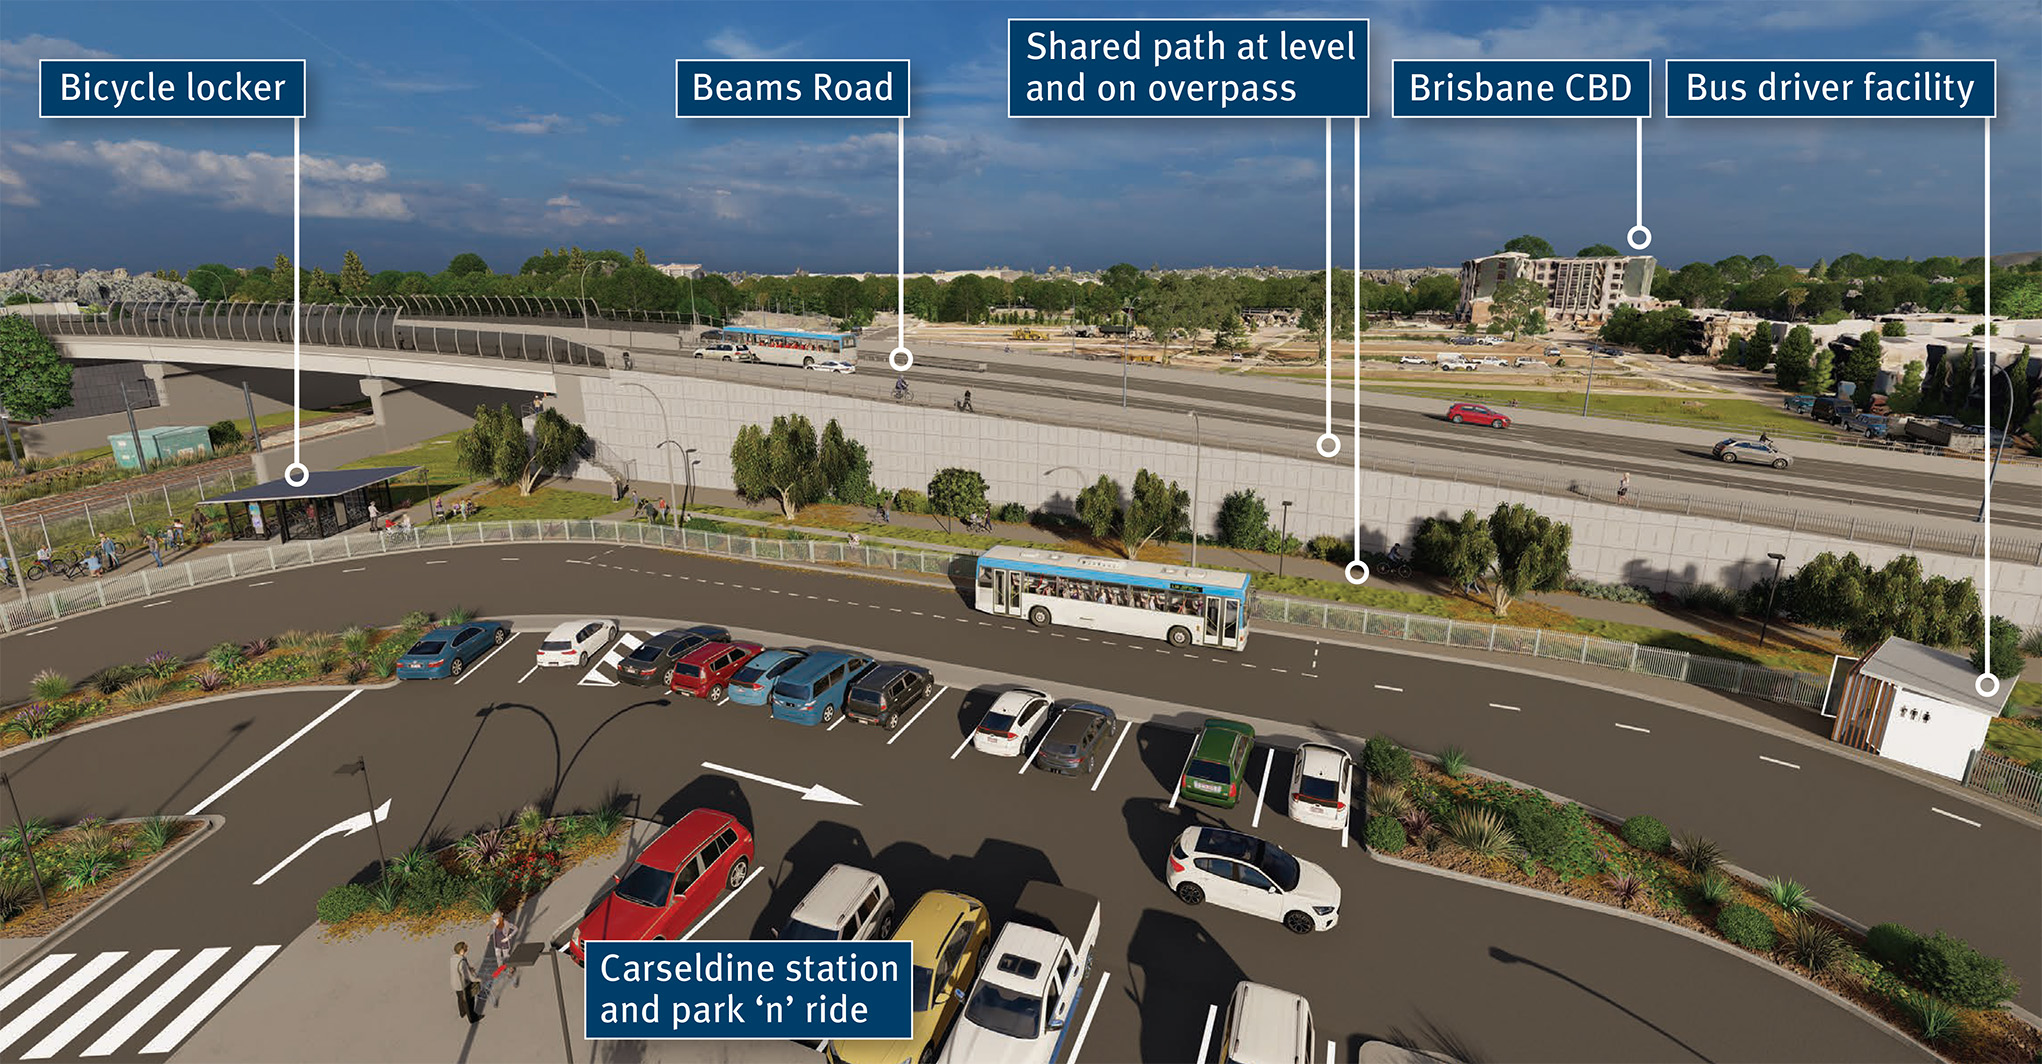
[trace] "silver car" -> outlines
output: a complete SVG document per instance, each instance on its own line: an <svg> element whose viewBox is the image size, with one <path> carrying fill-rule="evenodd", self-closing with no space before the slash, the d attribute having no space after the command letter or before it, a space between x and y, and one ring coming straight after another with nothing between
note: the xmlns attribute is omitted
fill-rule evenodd
<svg viewBox="0 0 2042 1064"><path fill-rule="evenodd" d="M1769 441L1746 440L1732 437L1722 440L1714 446L1712 453L1716 459L1729 463L1747 463L1769 465L1776 469L1786 469L1791 463L1791 457L1780 451Z"/></svg>

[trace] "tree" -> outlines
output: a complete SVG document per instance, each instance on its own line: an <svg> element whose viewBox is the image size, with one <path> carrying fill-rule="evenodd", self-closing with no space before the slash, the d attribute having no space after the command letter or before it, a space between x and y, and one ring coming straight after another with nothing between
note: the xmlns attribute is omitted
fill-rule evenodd
<svg viewBox="0 0 2042 1064"><path fill-rule="evenodd" d="M751 424L739 429L731 450L733 482L738 494L749 500L772 498L778 502L784 516L791 518L798 508L816 499L822 494L822 480L818 466L818 447L815 429L804 415L778 415L767 430Z"/></svg>
<svg viewBox="0 0 2042 1064"><path fill-rule="evenodd" d="M632 259L632 264L640 266L650 266L649 260L644 250L641 246L634 248Z"/></svg>
<svg viewBox="0 0 2042 1064"><path fill-rule="evenodd" d="M1144 468L1137 472L1127 510L1122 523L1122 546L1127 557L1136 558L1141 547L1159 537L1167 539L1189 532L1189 495L1174 481L1165 482L1161 477Z"/></svg>
<svg viewBox="0 0 2042 1064"><path fill-rule="evenodd" d="M1228 547L1246 550L1263 550L1273 536L1269 527L1270 517L1268 508L1263 499L1252 489L1240 489L1223 496L1216 519L1216 542Z"/></svg>
<svg viewBox="0 0 2042 1064"><path fill-rule="evenodd" d="M1901 380L1888 396L1888 407L1895 414L1911 414L1920 407L1924 365L1920 359L1907 363Z"/></svg>
<svg viewBox="0 0 2042 1064"><path fill-rule="evenodd" d="M1809 392L1818 395L1829 395L1835 383L1833 378L1834 368L1834 356L1829 346L1825 345L1815 352L1812 366L1805 384Z"/></svg>
<svg viewBox="0 0 2042 1064"><path fill-rule="evenodd" d="M465 252L457 255L451 260L445 272L456 277L463 277L475 275L485 275L490 272L486 261L478 254L471 252Z"/></svg>
<svg viewBox="0 0 2042 1064"><path fill-rule="evenodd" d="M1103 474L1094 483L1081 490L1075 502L1077 516L1096 539L1104 540L1117 535L1125 506L1120 484Z"/></svg>
<svg viewBox="0 0 2042 1064"><path fill-rule="evenodd" d="M469 474L488 479L503 487L519 482L526 465L528 450L523 427L515 412L506 404L495 407L484 405L477 408L473 425L457 435L455 441L456 465Z"/></svg>
<svg viewBox="0 0 2042 1064"><path fill-rule="evenodd" d="M1510 333L1512 341L1516 340L1520 332L1533 323L1535 314L1542 319L1547 296L1544 286L1528 278L1514 278L1497 286L1493 294L1492 316L1497 324Z"/></svg>
<svg viewBox="0 0 2042 1064"><path fill-rule="evenodd" d="M1814 355L1812 334L1807 327L1796 325L1789 333L1775 354L1776 378L1780 386L1791 391L1800 391L1807 382Z"/></svg>
<svg viewBox="0 0 2042 1064"><path fill-rule="evenodd" d="M1798 311L1801 305L1807 301L1809 294L1807 288L1797 286L1786 290L1782 295L1788 306L1790 320L1798 319Z"/></svg>
<svg viewBox="0 0 2042 1064"><path fill-rule="evenodd" d="M1458 278L1450 274L1434 274L1421 278L1412 284L1410 291L1410 307L1413 312L1435 311L1450 312L1458 308L1460 289Z"/></svg>
<svg viewBox="0 0 2042 1064"><path fill-rule="evenodd" d="M1866 579L1869 571L1853 552L1840 557L1830 552L1822 552L1804 564L1792 574L1785 588L1783 610L1803 623L1819 627L1841 628L1864 608Z"/></svg>
<svg viewBox="0 0 2042 1064"><path fill-rule="evenodd" d="M1807 274L1810 279L1821 280L1826 276L1827 266L1825 259L1818 258L1808 269Z"/></svg>
<svg viewBox="0 0 2042 1064"><path fill-rule="evenodd" d="M1867 402L1880 369L1883 357L1883 346L1879 330L1868 330L1861 335L1859 344L1846 355L1836 375L1839 381L1854 382L1859 403Z"/></svg>
<svg viewBox="0 0 2042 1064"><path fill-rule="evenodd" d="M0 405L16 421L39 419L49 412L71 405L73 369L50 340L24 315L0 316Z"/></svg>
<svg viewBox="0 0 2042 1064"><path fill-rule="evenodd" d="M1523 504L1500 504L1488 520L1488 530L1496 552L1495 573L1492 589L1496 616L1505 616L1512 600L1532 591L1553 591L1564 587L1570 572L1571 526L1542 516Z"/></svg>
<svg viewBox="0 0 2042 1064"><path fill-rule="evenodd" d="M871 480L871 463L865 447L845 434L836 420L830 419L819 438L818 463L823 493L839 502L856 505L866 505L875 500L877 491Z"/></svg>
<svg viewBox="0 0 2042 1064"><path fill-rule="evenodd" d="M273 265L273 274L286 274L291 270L292 266L291 260L284 253L279 253L275 258Z"/></svg>
<svg viewBox="0 0 2042 1064"><path fill-rule="evenodd" d="M1605 243L1596 243L1581 249L1576 253L1576 257L1620 257L1623 253L1616 248Z"/></svg>
<svg viewBox="0 0 2042 1064"><path fill-rule="evenodd" d="M1544 239L1534 235L1526 234L1512 239L1505 244L1503 250L1507 252L1522 252L1534 258L1548 258L1555 257L1556 253L1552 245Z"/></svg>
<svg viewBox="0 0 2042 1064"><path fill-rule="evenodd" d="M1773 331L1770 322L1761 322L1748 337L1745 344L1743 365L1748 369L1761 371L1774 361Z"/></svg>
<svg viewBox="0 0 2042 1064"><path fill-rule="evenodd" d="M927 493L932 513L941 518L964 518L976 515L989 515L991 507L988 497L988 487L982 475L974 470L958 467L949 467L939 471L929 482Z"/></svg>
<svg viewBox="0 0 2042 1064"><path fill-rule="evenodd" d="M1991 672L2001 680L2010 682L2021 676L2025 663L2025 656L2021 648L2022 638L2020 629L2008 619L1995 615L1991 624ZM1974 648L1971 658L1972 667L1982 672L1985 667L1982 627L1974 617L1971 627L1971 636Z"/></svg>
<svg viewBox="0 0 2042 1064"><path fill-rule="evenodd" d="M1415 542L1415 562L1427 570L1444 577L1456 587L1470 586L1495 563L1496 549L1486 522L1472 510L1467 510L1457 522L1434 517L1426 519Z"/></svg>
<svg viewBox="0 0 2042 1064"><path fill-rule="evenodd" d="M366 294L370 284L370 276L357 253L350 249L344 252L343 268L339 279L339 289L344 295L355 296Z"/></svg>
<svg viewBox="0 0 2042 1064"><path fill-rule="evenodd" d="M571 461L587 442L588 437L584 427L567 419L551 406L541 409L535 417L532 449L524 464L519 482L520 495L530 495L541 478L552 474ZM522 429L521 424L519 439L522 445Z"/></svg>

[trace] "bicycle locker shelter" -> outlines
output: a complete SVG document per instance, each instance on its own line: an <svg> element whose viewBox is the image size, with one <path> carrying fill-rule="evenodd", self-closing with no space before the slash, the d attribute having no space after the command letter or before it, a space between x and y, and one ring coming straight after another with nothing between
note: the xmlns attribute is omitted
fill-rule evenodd
<svg viewBox="0 0 2042 1064"><path fill-rule="evenodd" d="M204 500L200 504L222 506L232 539L266 539L277 536L282 542L325 538L370 522L369 507L373 503L381 515L395 512L390 481L420 466L347 469L311 473L304 484L295 486L280 478Z"/></svg>

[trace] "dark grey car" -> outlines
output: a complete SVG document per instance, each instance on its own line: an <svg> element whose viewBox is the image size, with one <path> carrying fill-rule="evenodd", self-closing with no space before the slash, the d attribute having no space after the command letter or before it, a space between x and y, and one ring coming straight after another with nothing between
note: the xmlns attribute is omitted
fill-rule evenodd
<svg viewBox="0 0 2042 1064"><path fill-rule="evenodd" d="M847 716L861 724L877 724L891 731L898 727L904 715L910 713L927 698L935 687L932 674L924 667L903 663L882 663L874 666L852 683L843 707Z"/></svg>
<svg viewBox="0 0 2042 1064"><path fill-rule="evenodd" d="M1064 707L1038 746L1034 758L1036 766L1045 770L1069 776L1087 775L1096 770L1100 749L1116 732L1116 717L1109 708L1090 703L1078 702Z"/></svg>
<svg viewBox="0 0 2042 1064"><path fill-rule="evenodd" d="M730 640L729 631L721 626L700 625L682 629L671 629L652 636L635 649L618 664L615 671L619 682L639 686L660 686L665 684L665 674L680 657L709 642Z"/></svg>

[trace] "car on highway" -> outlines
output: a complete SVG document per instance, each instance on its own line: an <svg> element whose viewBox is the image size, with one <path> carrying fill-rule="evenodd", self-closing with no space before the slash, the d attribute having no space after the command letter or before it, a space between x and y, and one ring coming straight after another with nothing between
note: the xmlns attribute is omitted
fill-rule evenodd
<svg viewBox="0 0 2042 1064"><path fill-rule="evenodd" d="M749 831L730 814L710 809L694 809L654 839L610 885L576 927L567 950L577 964L585 964L584 942L599 940L677 940L721 898L743 884L755 859L754 841Z"/></svg>
<svg viewBox="0 0 2042 1064"><path fill-rule="evenodd" d="M772 718L810 726L832 724L839 716L847 688L874 664L873 659L864 655L832 650L818 650L782 676L775 685L769 699Z"/></svg>
<svg viewBox="0 0 2042 1064"><path fill-rule="evenodd" d="M1507 428L1512 424L1509 417L1484 405L1476 403L1457 403L1450 406L1446 419L1455 424L1471 423L1496 428Z"/></svg>
<svg viewBox="0 0 2042 1064"><path fill-rule="evenodd" d="M1231 809L1238 803L1247 760L1253 748L1255 736L1253 727L1244 723L1218 718L1207 718L1197 736L1180 776L1178 795L1183 799Z"/></svg>
<svg viewBox="0 0 2042 1064"><path fill-rule="evenodd" d="M1000 694L983 716L972 736L972 745L981 752L995 756L1012 757L1021 755L1027 744L1039 731L1050 715L1052 700L1047 693L1018 687Z"/></svg>
<svg viewBox="0 0 2042 1064"><path fill-rule="evenodd" d="M795 908L775 936L782 941L860 941L890 937L894 930L894 900L883 878L875 872L840 863L832 866Z"/></svg>
<svg viewBox="0 0 2042 1064"><path fill-rule="evenodd" d="M508 639L510 632L508 625L494 621L475 621L467 624L440 626L422 635L396 662L395 675L401 679L419 679L459 676L468 664Z"/></svg>
<svg viewBox="0 0 2042 1064"><path fill-rule="evenodd" d="M1793 459L1766 441L1746 440L1732 437L1719 441L1712 450L1713 457L1727 463L1750 463L1768 465L1776 469L1786 469Z"/></svg>
<svg viewBox="0 0 2042 1064"><path fill-rule="evenodd" d="M806 367L813 371L851 374L856 372L855 363L839 360L825 360L810 364Z"/></svg>
<svg viewBox="0 0 2042 1064"><path fill-rule="evenodd" d="M1101 753L1117 731L1116 716L1110 708L1091 703L1079 702L1064 706L1049 727L1035 753L1032 763L1039 769L1068 776L1089 775L1096 771Z"/></svg>
<svg viewBox="0 0 2042 1064"><path fill-rule="evenodd" d="M746 345L727 343L713 343L693 351L693 358L713 358L725 361L756 361L755 357Z"/></svg>
<svg viewBox="0 0 2042 1064"><path fill-rule="evenodd" d="M1531 356L1520 356L1513 361L1512 365L1517 368L1525 368L1530 367L1545 368L1548 364L1543 359ZM1548 355L1556 356L1562 353L1557 349L1548 349Z"/></svg>
<svg viewBox="0 0 2042 1064"><path fill-rule="evenodd" d="M807 657L806 651L790 649L768 649L746 662L731 678L727 686L727 695L733 703L751 706L767 706L773 687L779 678Z"/></svg>
<svg viewBox="0 0 2042 1064"><path fill-rule="evenodd" d="M756 643L712 641L698 646L675 662L668 674L668 687L671 692L716 701L724 697L728 683L739 669L765 648Z"/></svg>
<svg viewBox="0 0 2042 1064"><path fill-rule="evenodd" d="M992 921L984 904L968 895L936 889L920 896L894 932L891 940L911 942L913 1035L906 1040L837 1040L826 1048L831 1064L912 1064L933 1059L962 1007L964 997L977 975L991 937Z"/></svg>
<svg viewBox="0 0 2042 1064"><path fill-rule="evenodd" d="M1484 356L1474 360L1478 365L1497 367L1506 367L1510 365L1510 361L1504 357L1498 356Z"/></svg>
<svg viewBox="0 0 2042 1064"><path fill-rule="evenodd" d="M1348 828L1357 773L1355 761L1344 749L1327 744L1307 742L1300 745L1294 755L1288 812L1289 816L1300 823L1343 831Z"/></svg>
<svg viewBox="0 0 2042 1064"><path fill-rule="evenodd" d="M1399 364L1412 365L1429 365L1434 364L1429 360L1420 356L1410 355L1400 356L1398 360Z"/></svg>
<svg viewBox="0 0 2042 1064"><path fill-rule="evenodd" d="M563 621L553 628L541 642L536 653L536 665L541 666L580 666L603 651L618 635L618 626L614 621L595 619Z"/></svg>
<svg viewBox="0 0 2042 1064"><path fill-rule="evenodd" d="M911 712L931 695L935 686L932 674L923 667L904 663L890 662L874 666L852 686L844 705L846 715L860 724L879 725L890 731L897 729L904 715Z"/></svg>
<svg viewBox="0 0 2042 1064"><path fill-rule="evenodd" d="M1302 996L1263 984L1241 981L1234 990L1218 1042L1220 1059L1233 1064L1311 1064L1317 1040L1309 1003ZM1412 1059L1422 1059L1415 1052Z"/></svg>
<svg viewBox="0 0 2042 1064"><path fill-rule="evenodd" d="M729 641L730 635L726 628L712 625L699 625L686 628L669 629L650 637L619 662L616 671L619 681L638 686L650 686L669 683L672 677L667 673L675 661L703 644L714 641Z"/></svg>
<svg viewBox="0 0 2042 1064"><path fill-rule="evenodd" d="M1478 371L1479 363L1467 360L1448 360L1439 363L1440 369L1447 372L1460 371Z"/></svg>
<svg viewBox="0 0 2042 1064"><path fill-rule="evenodd" d="M1297 934L1328 930L1338 924L1341 891L1337 882L1321 865L1288 853L1275 843L1225 828L1193 826L1184 830L1170 849L1165 870L1166 885L1188 906L1207 902L1276 921Z"/></svg>

